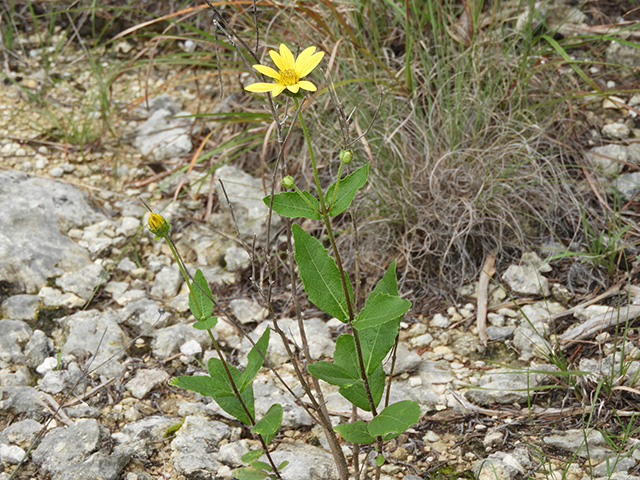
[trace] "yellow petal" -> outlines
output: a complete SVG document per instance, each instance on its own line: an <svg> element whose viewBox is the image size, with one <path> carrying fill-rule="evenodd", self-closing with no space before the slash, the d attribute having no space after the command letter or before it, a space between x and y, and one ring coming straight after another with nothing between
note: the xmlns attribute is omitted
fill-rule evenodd
<svg viewBox="0 0 640 480"><path fill-rule="evenodd" d="M306 90L311 91L315 91L318 89L317 88L312 82L303 80L298 82L298 86L303 89Z"/></svg>
<svg viewBox="0 0 640 480"><path fill-rule="evenodd" d="M286 65L280 54L276 51L274 50L270 50L269 53L273 61L278 68L282 71L286 69Z"/></svg>
<svg viewBox="0 0 640 480"><path fill-rule="evenodd" d="M256 93L262 93L266 92L273 91L278 87L280 87L279 85L271 83L255 83L249 85L245 87L244 86L245 90Z"/></svg>
<svg viewBox="0 0 640 480"><path fill-rule="evenodd" d="M324 55L324 52L317 52L310 57L305 63L305 64L300 66L300 70L296 70L296 74L301 78L307 76L318 64L322 59Z"/></svg>
<svg viewBox="0 0 640 480"><path fill-rule="evenodd" d="M291 69L295 69L295 61L293 55L289 49L285 44L280 44L280 54L284 64L285 64L285 68L280 69L282 70Z"/></svg>
<svg viewBox="0 0 640 480"><path fill-rule="evenodd" d="M273 97L277 97L286 87L284 86L275 84L272 93Z"/></svg>
<svg viewBox="0 0 640 480"><path fill-rule="evenodd" d="M307 48L297 57L297 58L295 62L295 68L296 72L300 71L302 66L304 66L309 58L315 52L316 48L316 47L312 46Z"/></svg>
<svg viewBox="0 0 640 480"><path fill-rule="evenodd" d="M298 92L300 88L300 85L298 84L295 84L285 87L294 94Z"/></svg>
<svg viewBox="0 0 640 480"><path fill-rule="evenodd" d="M253 68L257 70L259 72L263 74L272 78L279 79L280 77L280 73L275 70L267 66L261 65L254 65Z"/></svg>

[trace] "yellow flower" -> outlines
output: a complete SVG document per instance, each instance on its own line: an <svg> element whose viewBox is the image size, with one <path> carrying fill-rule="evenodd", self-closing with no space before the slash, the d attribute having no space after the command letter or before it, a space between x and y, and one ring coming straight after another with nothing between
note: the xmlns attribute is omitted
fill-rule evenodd
<svg viewBox="0 0 640 480"><path fill-rule="evenodd" d="M324 52L319 52L315 53L316 47L308 47L295 59L289 48L285 44L280 44L280 53L270 49L269 53L273 61L280 71L277 71L267 66L261 65L252 66L261 73L274 79L275 83L256 83L246 86L245 90L258 93L269 92L275 97L281 93L286 89L292 93L298 93L299 89L311 91L316 91L317 87L312 82L300 79L310 74L324 56Z"/></svg>
<svg viewBox="0 0 640 480"><path fill-rule="evenodd" d="M152 211L148 219L148 223L151 231L153 233L158 237L162 237L166 236L169 232L170 226L162 216L153 212Z"/></svg>

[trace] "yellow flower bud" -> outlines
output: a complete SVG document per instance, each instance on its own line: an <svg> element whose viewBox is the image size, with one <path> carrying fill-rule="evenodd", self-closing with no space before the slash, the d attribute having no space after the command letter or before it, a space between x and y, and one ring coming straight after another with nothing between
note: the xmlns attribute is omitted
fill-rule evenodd
<svg viewBox="0 0 640 480"><path fill-rule="evenodd" d="M149 216L148 222L151 232L155 234L158 237L165 237L169 232L170 226L162 216L153 212Z"/></svg>

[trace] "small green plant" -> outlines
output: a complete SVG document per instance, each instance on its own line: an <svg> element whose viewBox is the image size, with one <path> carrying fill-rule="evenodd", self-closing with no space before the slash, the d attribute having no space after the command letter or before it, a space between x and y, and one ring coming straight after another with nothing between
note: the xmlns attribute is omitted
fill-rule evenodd
<svg viewBox="0 0 640 480"><path fill-rule="evenodd" d="M357 310L352 282L344 268L331 220L350 206L358 191L366 184L370 166L366 163L345 176L344 171L353 160L353 153L346 148L339 153L340 163L336 181L327 188L322 187L312 143L301 109L302 103L307 101L300 90L315 91L317 86L304 78L318 65L324 54L309 46L296 59L283 43L278 51L269 52L279 71L262 65L253 66L257 71L274 79L274 83L257 82L245 88L250 92L270 92L274 98L283 92L292 98L308 149L316 189L315 193L297 188L292 177L286 176L281 183L287 191L266 196L264 201L272 210L286 218L301 218L321 221L325 228L333 257L322 242L295 223L290 228L295 250L294 259L309 301L328 314L346 324L349 332L338 336L332 361L312 361L305 341L305 367L313 377L314 394L304 372L295 356L290 352L297 376L316 411L307 410L324 430L330 445L341 479L349 479L346 461L335 432L353 444L357 453L359 445L372 445L375 450L375 477L380 478L381 466L385 463L384 442L396 438L419 420L421 413L419 405L413 401L400 401L389 405L389 397L381 404L388 378L383 369L382 362L396 343L401 319L412 304L399 296L394 261L371 292L361 310ZM280 472L288 462L276 465L269 454L269 444L280 428L282 420L282 406L274 404L259 421L255 415L252 382L265 360L270 333L268 328L249 352L246 369L242 371L226 360L212 333L219 319L213 315L215 301L204 276L199 269L191 278L169 235L170 226L161 215L151 212L148 222L157 239L166 240L189 286L189 307L196 320L194 328L207 331L219 357L208 360L208 376L175 377L170 384L212 397L222 409L250 427L261 443L263 448L248 453L242 458L249 466L234 470L234 475L241 480L261 480L265 478L281 478ZM338 387L340 394L357 408L371 413L374 417L367 422L354 416L351 422L332 427L324 402L319 382L316 378ZM274 331L284 336L274 317ZM299 318L300 329L304 333L304 322ZM360 477L357 463L354 459L354 467ZM265 454L267 462L259 460Z"/></svg>

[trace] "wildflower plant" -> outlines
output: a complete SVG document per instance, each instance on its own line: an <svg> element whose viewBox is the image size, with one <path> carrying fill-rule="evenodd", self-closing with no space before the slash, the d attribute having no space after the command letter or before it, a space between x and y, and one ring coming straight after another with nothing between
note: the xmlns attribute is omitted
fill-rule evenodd
<svg viewBox="0 0 640 480"><path fill-rule="evenodd" d="M280 183L285 191L266 196L263 202L282 217L321 221L326 230L330 249L296 223L292 223L290 232L295 252L291 261L295 263L309 300L329 316L337 318L347 326L348 331L337 338L332 362L311 358L305 333L304 322L298 310L298 324L301 331L303 356L301 361L291 350L287 351L307 400L295 399L325 432L341 480L349 479L348 466L337 435L354 445L353 468L358 479L366 465L359 466L359 447L364 444L375 451L375 478L379 478L385 460L384 442L396 438L419 420L421 412L416 402L406 400L389 404L390 377L385 374L382 363L397 343L400 320L412 305L399 295L394 261L368 296L361 310L357 310L352 284L337 246L332 219L349 208L357 193L367 182L370 164L363 164L348 173L355 155L346 147L339 152L340 164L336 180L326 188L322 186L312 143L302 112L300 101L308 101L302 91L314 92L318 89L310 80L304 80L322 60L324 54L309 46L296 59L287 46L282 43L278 51L272 50L268 53L279 70L263 65L254 65L255 70L274 79L274 83L254 83L244 88L249 92L270 94L274 98L284 92L293 99L298 121L305 137L315 184L315 192L299 189L290 175L285 176ZM205 277L199 269L191 278L169 236L170 225L159 215L152 212L148 223L156 238L166 240L189 286L189 306L196 320L194 328L207 331L218 356L207 361L208 375L176 377L170 384L212 397L221 408L249 427L263 447L245 454L242 460L250 465L234 470L234 476L241 480L257 480L281 478L281 472L287 462L276 466L269 453L269 444L281 427L283 407L274 404L259 421L255 415L252 381L264 363L271 329L267 328L248 354L247 367L242 371L226 360L211 331L219 319L213 315L216 304ZM323 391L319 379L337 387L339 393L353 405L352 421L334 427L325 406ZM286 349L291 341L278 326L278 319L272 314L273 330L282 337ZM357 409L372 413L370 422L358 418ZM292 277L293 297L297 302L296 279ZM272 366L268 365L280 381L284 383ZM277 110L271 108L277 124ZM381 406L385 388L388 392ZM289 274L295 275L292 263Z"/></svg>

